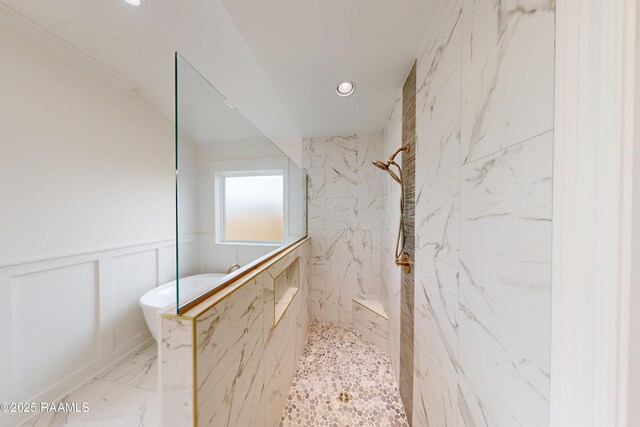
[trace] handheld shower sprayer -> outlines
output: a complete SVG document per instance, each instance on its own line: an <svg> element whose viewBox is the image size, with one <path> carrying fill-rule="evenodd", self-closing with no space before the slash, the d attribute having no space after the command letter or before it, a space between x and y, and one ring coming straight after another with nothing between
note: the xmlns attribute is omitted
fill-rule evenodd
<svg viewBox="0 0 640 427"><path fill-rule="evenodd" d="M409 146L402 146L391 155L386 163L379 161L373 161L373 165L385 171L401 186L400 205L400 219L395 251L395 264L400 267L402 267L405 272L410 272L411 264L410 257L404 251L406 234L405 233L404 220L403 216L404 212L404 190L402 172L401 166L395 162L395 158L399 153L409 151ZM396 167L397 173L390 169L392 165Z"/></svg>

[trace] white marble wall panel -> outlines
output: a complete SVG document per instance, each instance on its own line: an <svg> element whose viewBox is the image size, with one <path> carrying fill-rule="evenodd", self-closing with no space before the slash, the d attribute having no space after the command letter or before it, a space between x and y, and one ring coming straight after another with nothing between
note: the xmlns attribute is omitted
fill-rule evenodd
<svg viewBox="0 0 640 427"><path fill-rule="evenodd" d="M497 2L489 0L464 0L463 29L463 113L461 125L462 137L461 163L470 162L552 129L553 125L554 79L555 0L532 0L525 2Z"/></svg>
<svg viewBox="0 0 640 427"><path fill-rule="evenodd" d="M416 246L414 310L414 349L413 420L415 426L429 426L456 427L458 420L457 398L458 344L457 326L458 299L459 226L461 79L462 10L460 2L453 2L442 9L435 35L418 60L417 68L416 121Z"/></svg>
<svg viewBox="0 0 640 427"><path fill-rule="evenodd" d="M380 170L372 165L372 162L378 160L385 160L388 155L382 152L382 134L374 134L369 136L360 136L357 141L357 151L358 179L357 192L358 206L357 228L360 230L379 230L381 226L381 217L380 217L382 181L385 176Z"/></svg>
<svg viewBox="0 0 640 427"><path fill-rule="evenodd" d="M458 269L451 266L425 253L418 253L416 260L416 273L420 273L416 280L415 300L414 304L416 315L426 316L426 311L433 317L440 335L452 359L456 359L458 343L458 336L457 332L458 326ZM415 347L428 347L430 344L428 340L423 340L421 334L415 333ZM419 321L415 321L417 331Z"/></svg>
<svg viewBox="0 0 640 427"><path fill-rule="evenodd" d="M358 147L358 135L351 135L345 137L339 136L331 137L326 140L325 150L326 184L326 192L327 198L357 199L358 167L357 155Z"/></svg>
<svg viewBox="0 0 640 427"><path fill-rule="evenodd" d="M357 215L357 199L344 198L346 199L327 199L326 203L327 209L326 218L326 250L325 255L327 260L342 261L356 261L358 257L356 245L357 233L356 225Z"/></svg>
<svg viewBox="0 0 640 427"><path fill-rule="evenodd" d="M459 192L460 182L459 178L460 136L460 82L461 74L459 65L451 64L456 67L451 71L447 79L443 81L443 87L431 89L428 97L424 98L425 103L419 107L425 113L418 116L427 116L417 127L416 180L416 248L457 267L459 246ZM451 44L446 48L459 50L459 44ZM454 32L460 33L459 24ZM445 71L441 67L437 71Z"/></svg>
<svg viewBox="0 0 640 427"><path fill-rule="evenodd" d="M161 395L162 427L192 427L195 421L194 416L194 362L193 324L192 320L186 320L163 317L161 321L161 342L159 346L158 360Z"/></svg>
<svg viewBox="0 0 640 427"><path fill-rule="evenodd" d="M270 326L265 322L264 351L264 388L265 410L262 426L278 426L282 412L307 333L310 321L309 298L309 271L310 241L269 267L266 274L261 275L265 281L265 288L271 287L274 280L298 257L300 286L298 292L278 323L270 322ZM271 321L273 305L265 299L265 319Z"/></svg>
<svg viewBox="0 0 640 427"><path fill-rule="evenodd" d="M297 344L296 333L296 307L292 305L285 313L280 321L266 338L264 359L265 391L265 418L264 427L277 426L287 397L289 388L296 368L296 348Z"/></svg>
<svg viewBox="0 0 640 427"><path fill-rule="evenodd" d="M311 285L312 316L315 321L351 324L351 302L345 299L356 296L367 299L381 300L379 254L381 231L381 187L384 174L373 166L370 162L385 158L381 152L382 134L370 134L304 139L304 163L310 180L309 201L309 234L312 238ZM329 272L328 262L339 264L342 270ZM348 280L344 283L332 283L331 280ZM347 273L341 276L340 271Z"/></svg>
<svg viewBox="0 0 640 427"><path fill-rule="evenodd" d="M547 133L465 166L462 170L460 318L459 322L460 364L466 378L491 419L499 426L515 422L524 426L542 426L549 422L549 398L551 215L553 132Z"/></svg>
<svg viewBox="0 0 640 427"><path fill-rule="evenodd" d="M325 165L325 149L326 143L325 138L303 138L303 168L307 169L312 168L320 168L324 169Z"/></svg>
<svg viewBox="0 0 640 427"><path fill-rule="evenodd" d="M296 315L295 321L296 325L295 329L296 333L295 360L294 366L296 366L302 353L311 321L310 288L310 240L309 243L300 247L295 255L300 257L299 265L300 271L300 288L292 303L291 309Z"/></svg>
<svg viewBox="0 0 640 427"><path fill-rule="evenodd" d="M311 314L313 319L318 322L326 322L326 316L325 309L326 307L326 290L327 286L326 275L326 262L325 253L326 249L325 240L325 234L324 230L309 230L308 234L310 238L310 259L309 268L310 282Z"/></svg>
<svg viewBox="0 0 640 427"><path fill-rule="evenodd" d="M245 421L250 419L257 420L260 415L260 405L252 406L255 402L260 403L260 395L262 391L251 386L255 383L259 383L262 379L261 363L264 332L263 327L263 289L256 280L252 280L233 294L208 311L196 320L197 393L198 424L203 426L222 425L229 422L233 425L252 425ZM253 416L251 411L258 411Z"/></svg>
<svg viewBox="0 0 640 427"><path fill-rule="evenodd" d="M352 322L352 301L356 296L358 264L354 261L328 261L326 274L327 280L325 307L326 321L332 323L346 326L350 326Z"/></svg>
<svg viewBox="0 0 640 427"><path fill-rule="evenodd" d="M421 284L416 283L414 329L415 342L414 353L413 426L420 426L457 427L457 387L457 364L456 357L457 347L455 343L448 343L443 336L443 324L436 316L431 307L425 291Z"/></svg>
<svg viewBox="0 0 640 427"><path fill-rule="evenodd" d="M546 426L549 421L549 371L551 200L553 133L554 2L535 0L526 4L477 0L463 0L444 4L417 64L416 240L414 346L414 426ZM389 300L389 346L393 348L394 309ZM387 228L389 214L383 213L382 225ZM387 252L383 227L383 256ZM387 271L382 264L383 287Z"/></svg>
<svg viewBox="0 0 640 427"><path fill-rule="evenodd" d="M355 300L353 302L353 328L364 336L368 340L379 347L384 351L387 352L388 344L388 319L366 307Z"/></svg>
<svg viewBox="0 0 640 427"><path fill-rule="evenodd" d="M309 230L321 230L325 229L325 223L326 201L325 197L326 179L325 168L307 168L308 184L308 226Z"/></svg>
<svg viewBox="0 0 640 427"><path fill-rule="evenodd" d="M358 298L370 300L380 300L380 289L379 284L381 280L380 255L380 245L381 233L375 230L357 230L357 248L358 271L357 278L358 286L356 294Z"/></svg>

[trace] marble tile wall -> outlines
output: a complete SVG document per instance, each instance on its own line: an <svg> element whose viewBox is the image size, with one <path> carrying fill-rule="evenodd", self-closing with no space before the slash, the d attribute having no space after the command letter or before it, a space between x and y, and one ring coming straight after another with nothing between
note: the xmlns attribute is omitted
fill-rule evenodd
<svg viewBox="0 0 640 427"><path fill-rule="evenodd" d="M352 325L352 299L357 298L372 300L381 300L379 252L381 235L381 189L383 173L371 165L372 161L381 159L382 134L367 134L303 139L303 166L307 171L309 179L309 212L308 233L311 238L311 302L313 319L318 322L329 322L342 325Z"/></svg>
<svg viewBox="0 0 640 427"><path fill-rule="evenodd" d="M553 145L554 1L537 0L529 2L496 2L489 0L461 0L444 3L417 62L416 244L414 329L415 341L413 407L413 425L450 427L549 426L549 365L552 155ZM389 349L392 362L400 339L395 331L399 315L393 290L399 281L383 260L392 253L393 211L382 210L381 283L386 292L389 316ZM389 121L384 133L383 152L397 144L397 112ZM393 186L383 185L383 207L393 196Z"/></svg>
<svg viewBox="0 0 640 427"><path fill-rule="evenodd" d="M447 9L443 9L434 36L418 59L417 80L417 101L416 242L414 334L415 338L413 412L414 426L438 425L444 427L458 426L458 311L459 205L460 181L461 59L462 37L462 6L459 0Z"/></svg>
<svg viewBox="0 0 640 427"><path fill-rule="evenodd" d="M359 332L369 341L381 348L386 354L388 346L388 318L382 315L367 305L363 304L354 299L353 304L353 329Z"/></svg>
<svg viewBox="0 0 640 427"><path fill-rule="evenodd" d="M261 269L256 276L210 308L199 313L186 313L194 319L163 317L163 333L160 355L163 423L165 418L172 427L193 426L195 413L197 426L252 426L269 427L278 425L285 402L306 337L310 321L309 244L308 240L295 249ZM275 280L295 258L299 258L300 280L299 290L277 325L275 318ZM196 393L193 397L194 380Z"/></svg>

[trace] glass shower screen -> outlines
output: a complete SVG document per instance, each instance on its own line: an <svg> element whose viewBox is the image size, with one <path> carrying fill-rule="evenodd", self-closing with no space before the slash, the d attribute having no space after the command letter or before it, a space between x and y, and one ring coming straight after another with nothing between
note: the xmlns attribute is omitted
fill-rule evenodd
<svg viewBox="0 0 640 427"><path fill-rule="evenodd" d="M283 248L306 236L306 174L262 133L206 79L177 52L175 56L176 170L176 305L178 314L194 301L211 294Z"/></svg>

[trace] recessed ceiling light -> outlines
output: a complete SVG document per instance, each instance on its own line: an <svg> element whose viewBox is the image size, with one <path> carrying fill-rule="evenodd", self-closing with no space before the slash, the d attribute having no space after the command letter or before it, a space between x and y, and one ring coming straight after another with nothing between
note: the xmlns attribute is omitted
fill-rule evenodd
<svg viewBox="0 0 640 427"><path fill-rule="evenodd" d="M123 0L130 5L135 6L137 6L136 7L141 5L141 1L143 0Z"/></svg>
<svg viewBox="0 0 640 427"><path fill-rule="evenodd" d="M340 83L339 83L337 87L336 88L336 92L339 96L346 97L352 95L355 90L355 85L353 82L349 81L344 81Z"/></svg>

